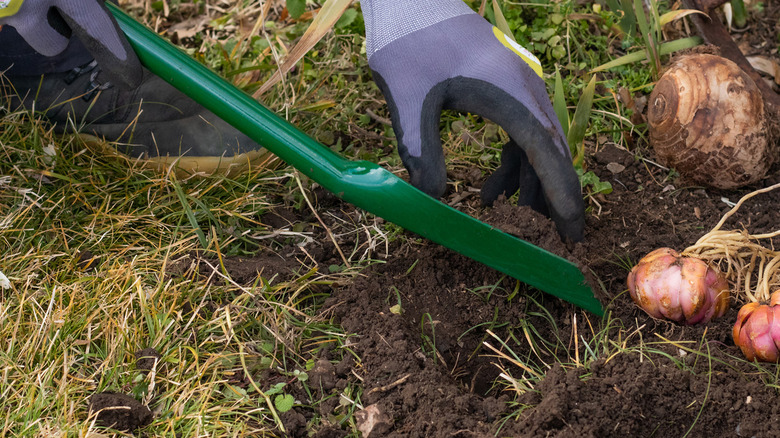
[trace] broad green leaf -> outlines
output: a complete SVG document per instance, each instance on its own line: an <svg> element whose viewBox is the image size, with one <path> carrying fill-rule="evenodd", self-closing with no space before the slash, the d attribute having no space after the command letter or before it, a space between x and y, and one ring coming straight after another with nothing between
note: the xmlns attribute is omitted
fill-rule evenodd
<svg viewBox="0 0 780 438"><path fill-rule="evenodd" d="M636 17L633 11L632 0L607 0L607 4L610 10L622 16L618 24L623 33L627 35L634 36L636 33Z"/></svg>
<svg viewBox="0 0 780 438"><path fill-rule="evenodd" d="M496 26L513 41L516 42L516 40L504 16L501 8L496 0L492 0L494 14L496 22Z"/></svg>
<svg viewBox="0 0 780 438"><path fill-rule="evenodd" d="M613 192L613 188L610 182L606 181L599 181L593 184L593 193L596 194L601 193L605 194L609 194Z"/></svg>
<svg viewBox="0 0 780 438"><path fill-rule="evenodd" d="M703 40L697 36L680 39L664 43L660 45L659 55L662 56L681 50L691 48L701 44ZM644 51L636 51L615 59L609 62L597 67L590 72L593 73L606 70L620 66L642 61L647 60L647 53Z"/></svg>
<svg viewBox="0 0 780 438"><path fill-rule="evenodd" d="M275 395L273 394L278 394L282 391L286 384L283 382L279 382L272 387L265 391L265 395L268 396Z"/></svg>
<svg viewBox="0 0 780 438"><path fill-rule="evenodd" d="M247 397L247 393L245 389L234 385L227 384L224 388L223 393L227 398L235 400L239 400Z"/></svg>
<svg viewBox="0 0 780 438"><path fill-rule="evenodd" d="M575 167L582 165L584 159L583 142L590 117L595 89L596 81L596 77L594 74L579 99L567 137Z"/></svg>
<svg viewBox="0 0 780 438"><path fill-rule="evenodd" d="M283 413L291 410L294 404L294 397L289 394L280 394L275 397L274 402L275 407L278 411Z"/></svg>
<svg viewBox="0 0 780 438"><path fill-rule="evenodd" d="M612 185L607 181L601 181L595 173L591 171L585 172L581 169L577 169L578 174L581 186L583 187L591 186L592 188L591 194L596 194L601 193L608 194L612 192Z"/></svg>
<svg viewBox="0 0 780 438"><path fill-rule="evenodd" d="M561 75L558 69L556 68L553 102L553 107L564 132L564 136L568 136L569 126L570 121L563 88Z"/></svg>
<svg viewBox="0 0 780 438"><path fill-rule="evenodd" d="M356 19L358 15L357 10L353 9L347 9L339 19L335 25L336 29L342 29L352 24Z"/></svg>
<svg viewBox="0 0 780 438"><path fill-rule="evenodd" d="M351 3L351 0L327 0L295 47L289 52L288 56L271 78L264 83L258 91L254 93L253 97L258 99L269 89L282 79L285 74L315 45L330 31Z"/></svg>
<svg viewBox="0 0 780 438"><path fill-rule="evenodd" d="M286 6L291 17L295 19L299 18L305 11L306 4L305 0L286 0Z"/></svg>

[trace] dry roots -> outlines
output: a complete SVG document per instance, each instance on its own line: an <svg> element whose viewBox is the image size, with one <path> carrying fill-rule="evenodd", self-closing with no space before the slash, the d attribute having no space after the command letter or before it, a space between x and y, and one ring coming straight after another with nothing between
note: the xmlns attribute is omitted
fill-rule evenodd
<svg viewBox="0 0 780 438"><path fill-rule="evenodd" d="M726 231L720 229L729 217L733 215L745 201L757 195L779 188L780 183L769 187L752 192L744 196L720 221L712 230L703 236L693 245L683 251L683 255L696 257L716 265L734 287L734 296L750 302L768 301L773 288L780 288L780 252L761 245L759 241L773 238L780 235L780 229L771 233L755 235L749 234L747 230L738 231L734 230Z"/></svg>

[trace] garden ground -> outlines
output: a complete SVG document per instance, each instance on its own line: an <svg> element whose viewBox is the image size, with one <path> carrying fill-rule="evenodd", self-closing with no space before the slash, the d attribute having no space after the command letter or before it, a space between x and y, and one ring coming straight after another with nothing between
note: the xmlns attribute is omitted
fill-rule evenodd
<svg viewBox="0 0 780 438"><path fill-rule="evenodd" d="M585 168L613 187L611 194L589 194L585 241L570 248L562 244L550 220L503 199L490 209L479 205L478 189L497 157L501 134L490 124L473 116L448 116L443 134L448 152L450 188L443 202L579 264L608 312L602 319L346 204L290 168L260 169L232 178L210 176L182 179L171 173L160 176L92 153L77 137L56 137L46 125L25 114L3 114L0 204L8 216L0 219L0 243L8 248L0 266L13 285L2 297L0 331L7 343L0 358L4 434L47 436L103 436L123 428L141 436L400 436L645 437L780 436L777 365L746 362L730 336L739 301L724 316L704 326L687 327L652 319L633 304L624 284L629 270L645 254L661 246L683 250L709 231L744 193L780 182L777 164L765 180L734 192L699 188L658 163L644 140L642 110L648 87L640 85L623 105L636 110L608 128L596 121L587 138ZM361 37L348 24L315 52L267 102L308 133L339 152L376 161L403 176L378 92L371 84L360 52ZM296 37L305 25L283 18L282 2L273 2L276 23L263 29L264 40L235 41L225 36L255 27L249 19L264 3L231 10L231 2L208 1L208 21L201 18L202 2L128 2L162 8L148 24L173 29L169 34L203 61L245 86L274 67L274 42ZM759 233L777 231L780 190L753 197L724 226ZM742 47L773 58L777 56L776 27L780 5L767 1L751 22L751 31L734 35ZM605 29L591 22L583 25L594 38ZM256 51L266 58L241 59L241 51ZM148 18L155 13L136 5L135 13ZM133 409L104 410L114 402Z"/></svg>

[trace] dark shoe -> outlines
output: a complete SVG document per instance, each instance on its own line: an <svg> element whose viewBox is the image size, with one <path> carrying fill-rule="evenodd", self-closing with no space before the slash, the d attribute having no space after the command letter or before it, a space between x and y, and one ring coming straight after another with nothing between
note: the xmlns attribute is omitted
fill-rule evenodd
<svg viewBox="0 0 780 438"><path fill-rule="evenodd" d="M270 160L270 153L246 136L146 69L141 86L132 90L124 90L102 81L99 67L94 61L67 73L51 74L40 77L6 77L3 82L4 94L10 99L11 109L25 109L42 113L54 125L57 132L73 131L92 135L115 144L116 150L131 157L162 164L178 163L176 167L209 173L236 164L248 164L259 159Z"/></svg>

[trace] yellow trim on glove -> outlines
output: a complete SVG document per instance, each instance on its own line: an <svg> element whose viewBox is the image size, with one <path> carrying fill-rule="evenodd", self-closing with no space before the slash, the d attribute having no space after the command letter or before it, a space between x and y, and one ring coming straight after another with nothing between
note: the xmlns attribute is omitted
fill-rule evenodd
<svg viewBox="0 0 780 438"><path fill-rule="evenodd" d="M12 16L16 14L20 8L24 0L0 0L0 18Z"/></svg>
<svg viewBox="0 0 780 438"><path fill-rule="evenodd" d="M516 54L536 72L538 76L543 77L543 72L541 64L538 58L533 55L532 53L509 38L500 30L494 26L493 28L493 32L497 39L505 46Z"/></svg>

